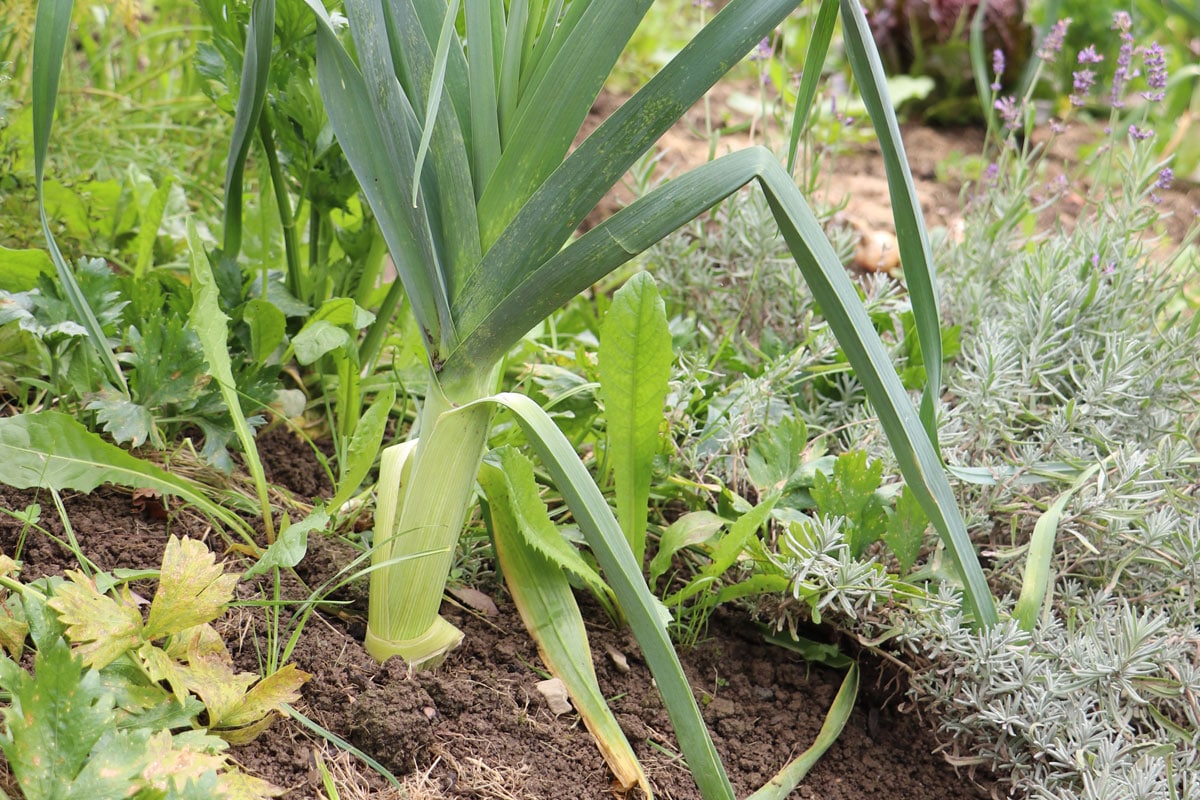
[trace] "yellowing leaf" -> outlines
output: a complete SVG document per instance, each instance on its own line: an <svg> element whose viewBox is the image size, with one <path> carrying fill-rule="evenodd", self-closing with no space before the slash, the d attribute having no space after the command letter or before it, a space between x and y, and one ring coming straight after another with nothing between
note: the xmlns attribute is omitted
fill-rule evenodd
<svg viewBox="0 0 1200 800"><path fill-rule="evenodd" d="M221 755L203 752L189 747L179 745L169 731L159 731L152 736L146 746L147 765L140 776L151 787L163 792L169 792L169 783L172 779L177 786L182 786L189 780L198 780L207 772L217 772L225 767L225 758Z"/></svg>
<svg viewBox="0 0 1200 800"><path fill-rule="evenodd" d="M280 797L287 792L263 780L253 777L241 772L229 772L219 776L218 787L223 796L229 800L259 800L263 798Z"/></svg>
<svg viewBox="0 0 1200 800"><path fill-rule="evenodd" d="M66 636L76 646L74 651L89 666L100 669L110 664L125 652L136 648L142 643L142 618L133 603L120 603L98 591L93 580L79 572L70 570L65 573L69 579L56 589L54 596L48 603L67 627Z"/></svg>
<svg viewBox="0 0 1200 800"><path fill-rule="evenodd" d="M203 655L220 655L228 652L224 642L214 628L208 622L172 634L164 644L163 648L170 657L181 662L186 662L193 649Z"/></svg>
<svg viewBox="0 0 1200 800"><path fill-rule="evenodd" d="M179 669L180 678L187 684L188 689L200 697L208 711L210 727L220 727L227 716L236 709L243 700L249 687L257 677L251 673L237 673L228 655L203 655L194 648L190 652L188 665Z"/></svg>
<svg viewBox="0 0 1200 800"><path fill-rule="evenodd" d="M294 664L289 664L262 680L246 694L239 705L221 718L220 722L223 727L241 727L255 722L277 710L281 704L294 702L300 698L299 688L312 676L296 668Z"/></svg>
<svg viewBox="0 0 1200 800"><path fill-rule="evenodd" d="M170 685L173 693L180 703L184 703L188 696L188 675L184 665L171 658L169 654L150 643L146 643L138 650L138 655L148 676L155 682L164 682Z"/></svg>
<svg viewBox="0 0 1200 800"><path fill-rule="evenodd" d="M158 589L153 600L146 625L145 636L149 639L159 638L212 620L218 617L232 597L237 576L224 574L223 568L215 563L215 556L200 542L171 536L165 549Z"/></svg>

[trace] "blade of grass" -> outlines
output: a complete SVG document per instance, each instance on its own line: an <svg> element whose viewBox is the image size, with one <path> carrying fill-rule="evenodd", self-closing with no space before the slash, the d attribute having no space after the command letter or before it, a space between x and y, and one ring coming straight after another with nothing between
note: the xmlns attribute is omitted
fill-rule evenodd
<svg viewBox="0 0 1200 800"><path fill-rule="evenodd" d="M802 72L791 127L786 167L789 174L794 174L800 136L806 127L821 76L821 68L825 63L831 38L836 25L838 10L838 0L822 0L818 15L803 64L807 66Z"/></svg>
<svg viewBox="0 0 1200 800"><path fill-rule="evenodd" d="M274 32L275 0L254 0L247 33L237 106L225 177L224 238L223 251L231 258L236 259L241 246L242 232L242 203L244 167L266 100Z"/></svg>
<svg viewBox="0 0 1200 800"><path fill-rule="evenodd" d="M852 664L848 671L813 744L785 767L765 785L746 800L782 800L790 794L820 758L838 738L853 710L859 687L859 669L857 664Z"/></svg>
<svg viewBox="0 0 1200 800"><path fill-rule="evenodd" d="M1050 570L1058 528L1067 503L1085 485L1090 481L1108 460L1089 466L1065 491L1058 496L1038 519L1029 543L1020 593L1012 616L1023 630L1032 631L1043 610L1052 583Z"/></svg>
<svg viewBox="0 0 1200 800"><path fill-rule="evenodd" d="M912 301L914 319L927 377L920 408L921 419L936 452L938 443L935 403L941 392L942 348L934 268L922 213L887 86L887 80L866 18L857 0L841 0L843 41L860 93L873 124L883 155L897 238L907 288Z"/></svg>
<svg viewBox="0 0 1200 800"><path fill-rule="evenodd" d="M112 383L128 396L129 390L123 374L100 324L81 289L70 266L59 248L51 230L45 208L43 186L46 160L52 127L63 58L70 28L73 0L46 0L38 3L33 39L32 90L32 109L35 164L35 184L39 217L51 259L54 264L61 287Z"/></svg>

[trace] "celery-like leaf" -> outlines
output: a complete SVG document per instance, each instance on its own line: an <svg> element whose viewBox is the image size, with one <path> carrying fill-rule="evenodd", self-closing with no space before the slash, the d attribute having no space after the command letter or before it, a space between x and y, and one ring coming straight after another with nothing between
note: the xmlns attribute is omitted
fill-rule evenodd
<svg viewBox="0 0 1200 800"><path fill-rule="evenodd" d="M902 572L908 573L917 558L929 523L928 518L916 497L906 485L897 499L894 512L888 517L887 528L884 539L898 560Z"/></svg>
<svg viewBox="0 0 1200 800"><path fill-rule="evenodd" d="M835 463L832 478L818 472L811 491L819 509L826 515L845 517L847 540L853 557L859 557L867 547L883 535L886 525L885 510L875 492L880 486L883 468L880 461L869 463L865 451L853 451L839 456Z"/></svg>
<svg viewBox="0 0 1200 800"><path fill-rule="evenodd" d="M119 603L98 591L95 582L87 576L77 571L67 571L68 581L58 587L48 604L59 616L62 623L67 626L67 636L76 646L76 653L89 667L102 669L124 653L139 646L142 641L142 618L135 605Z"/></svg>
<svg viewBox="0 0 1200 800"><path fill-rule="evenodd" d="M103 691L98 672L85 668L82 661L72 655L66 642L59 638L36 655L33 675L29 675L7 659L1 659L0 681L11 694L11 705L4 710L6 729L0 745L27 800L96 800L123 797L142 766L127 734L116 733L112 697Z"/></svg>
<svg viewBox="0 0 1200 800"><path fill-rule="evenodd" d="M216 619L232 598L237 576L224 574L223 568L215 563L215 556L207 547L198 541L171 536L165 549L158 587L151 605L145 631L146 639L156 639Z"/></svg>

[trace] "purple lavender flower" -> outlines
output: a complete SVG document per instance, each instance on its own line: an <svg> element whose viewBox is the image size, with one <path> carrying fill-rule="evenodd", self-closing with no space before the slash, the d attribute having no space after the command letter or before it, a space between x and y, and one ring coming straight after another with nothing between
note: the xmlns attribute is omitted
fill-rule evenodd
<svg viewBox="0 0 1200 800"><path fill-rule="evenodd" d="M995 109L998 113L1006 128L1011 130L1015 130L1019 127L1020 109L1016 102L1014 97L1010 95L997 99L993 104Z"/></svg>
<svg viewBox="0 0 1200 800"><path fill-rule="evenodd" d="M698 8L705 9L711 9L713 4L712 0L693 0L693 6Z"/></svg>
<svg viewBox="0 0 1200 800"><path fill-rule="evenodd" d="M756 62L768 60L772 54L772 49L769 37L764 37L758 44L749 56L749 60Z"/></svg>
<svg viewBox="0 0 1200 800"><path fill-rule="evenodd" d="M1158 102L1164 99L1167 82L1167 70L1162 48L1156 41L1143 51L1143 61L1147 74L1147 83L1151 91L1141 94L1145 99L1151 102Z"/></svg>
<svg viewBox="0 0 1200 800"><path fill-rule="evenodd" d="M993 52L992 57L992 66L994 74L994 80L990 86L992 91L997 92L1002 89L1001 79L1006 67L1005 53L997 47Z"/></svg>
<svg viewBox="0 0 1200 800"><path fill-rule="evenodd" d="M1086 104L1087 97L1090 93L1095 81L1096 74L1093 70L1087 69L1083 69L1073 72L1073 92L1070 96L1070 101L1073 106L1082 106Z"/></svg>
<svg viewBox="0 0 1200 800"><path fill-rule="evenodd" d="M1122 43L1118 54L1117 65L1113 77L1110 102L1113 108L1124 108L1123 93L1124 85L1138 75L1138 71L1131 67L1133 52L1133 38L1130 32L1132 23L1129 14L1117 11L1114 15L1114 24L1112 29L1119 32Z"/></svg>
<svg viewBox="0 0 1200 800"><path fill-rule="evenodd" d="M1153 137L1155 133L1152 129L1146 128L1141 128L1136 125L1130 125L1129 130L1130 136L1136 141L1144 141Z"/></svg>
<svg viewBox="0 0 1200 800"><path fill-rule="evenodd" d="M1103 62L1103 56L1097 53L1094 45L1090 45L1078 53L1077 60L1079 64L1097 64Z"/></svg>
<svg viewBox="0 0 1200 800"><path fill-rule="evenodd" d="M1048 63L1053 63L1062 48L1067 30L1072 18L1065 18L1058 21L1047 34L1037 52L1038 58Z"/></svg>
<svg viewBox="0 0 1200 800"><path fill-rule="evenodd" d="M1166 190L1170 188L1175 177L1173 171L1170 167L1164 167L1160 172L1152 188L1162 190Z"/></svg>
<svg viewBox="0 0 1200 800"><path fill-rule="evenodd" d="M999 165L995 162L991 162L985 170L983 176L983 183L985 186L990 185L996 181L999 175Z"/></svg>

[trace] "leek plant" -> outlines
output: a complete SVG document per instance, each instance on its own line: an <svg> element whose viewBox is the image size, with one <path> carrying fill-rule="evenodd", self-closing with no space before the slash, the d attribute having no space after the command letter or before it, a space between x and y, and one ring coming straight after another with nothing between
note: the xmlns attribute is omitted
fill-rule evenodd
<svg viewBox="0 0 1200 800"><path fill-rule="evenodd" d="M465 0L463 4L441 0L346 1L353 49L343 43L333 20L317 0L308 0L318 19L318 78L331 124L384 233L428 352L430 386L417 425L418 440L387 456L376 544L367 648L379 659L398 654L414 665L437 662L461 635L436 614L458 536L470 505L495 406L482 400L496 391L497 366L517 341L564 302L666 235L753 180L761 185L791 251L867 391L895 448L903 473L944 538L963 578L966 600L981 624L995 620L994 608L936 453L931 399L939 387L940 335L926 239L878 60L858 4L842 3L847 52L889 158L899 234L930 379L921 421L895 374L848 278L787 170L765 149L754 148L726 156L665 184L578 239L570 238L581 220L642 154L714 83L797 6L797 0L732 0L676 57L573 151L577 131L651 0L596 2ZM810 50L814 65L825 56L838 6L824 1ZM806 69L796 116L802 126L819 71ZM611 581L616 568L641 572L632 556L622 565L601 563Z"/></svg>

